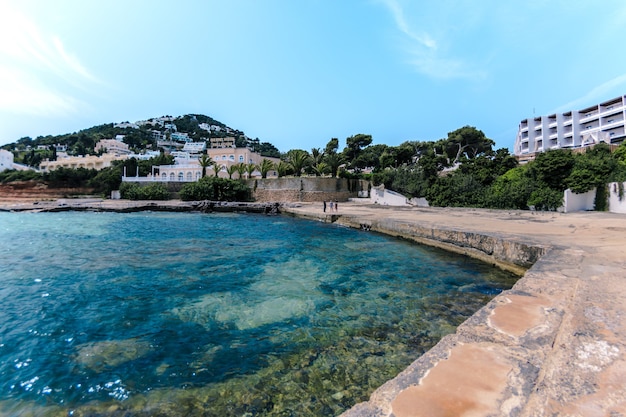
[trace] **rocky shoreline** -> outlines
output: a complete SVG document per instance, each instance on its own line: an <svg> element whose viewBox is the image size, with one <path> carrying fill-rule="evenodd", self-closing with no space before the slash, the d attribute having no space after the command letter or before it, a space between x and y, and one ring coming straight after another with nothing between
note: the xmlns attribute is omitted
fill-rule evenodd
<svg viewBox="0 0 626 417"><path fill-rule="evenodd" d="M187 202L178 200L156 201L110 200L88 198L80 199L61 199L50 201L8 202L0 202L0 212L54 212L77 211L112 212L126 213L133 212L149 211L172 212L201 212L205 213L218 212L243 212L275 215L280 213L280 203L272 202L263 203L249 202L226 202L205 200Z"/></svg>

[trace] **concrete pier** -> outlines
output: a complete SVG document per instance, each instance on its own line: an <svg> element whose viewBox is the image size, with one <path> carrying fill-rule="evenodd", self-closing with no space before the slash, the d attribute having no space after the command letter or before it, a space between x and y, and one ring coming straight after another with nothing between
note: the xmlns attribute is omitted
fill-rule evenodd
<svg viewBox="0 0 626 417"><path fill-rule="evenodd" d="M343 417L388 416L402 417L417 416L626 416L626 217L610 213L584 212L566 214L472 209L399 208L348 203L340 203L338 212L324 213L320 203L303 203L283 208L284 212L300 217L336 223L369 231L377 231L456 251L523 274L513 288L500 294L459 327L455 334L447 336L395 378L387 382L372 394L369 401L357 405L345 413Z"/></svg>

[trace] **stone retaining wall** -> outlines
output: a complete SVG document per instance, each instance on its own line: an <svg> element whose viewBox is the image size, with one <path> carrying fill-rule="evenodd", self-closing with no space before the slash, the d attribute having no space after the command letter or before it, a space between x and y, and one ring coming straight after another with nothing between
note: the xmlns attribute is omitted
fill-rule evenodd
<svg viewBox="0 0 626 417"><path fill-rule="evenodd" d="M343 178L309 177L296 177L292 178L282 178L256 179L246 180L246 184L252 189L252 196L255 202L301 202L346 201L350 198L354 198L358 196L360 192L368 190L369 184L367 181L357 180L351 180Z"/></svg>

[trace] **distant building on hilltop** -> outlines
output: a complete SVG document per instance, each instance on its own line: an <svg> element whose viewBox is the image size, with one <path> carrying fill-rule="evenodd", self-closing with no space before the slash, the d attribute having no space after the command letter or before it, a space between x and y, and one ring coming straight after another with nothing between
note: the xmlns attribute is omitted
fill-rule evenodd
<svg viewBox="0 0 626 417"><path fill-rule="evenodd" d="M564 148L571 149L582 148L603 142L609 144L617 145L623 142L626 137L625 129L626 125L626 95L624 95L581 110L525 119L520 122L514 148L514 154L522 164L534 159L536 154L547 150Z"/></svg>

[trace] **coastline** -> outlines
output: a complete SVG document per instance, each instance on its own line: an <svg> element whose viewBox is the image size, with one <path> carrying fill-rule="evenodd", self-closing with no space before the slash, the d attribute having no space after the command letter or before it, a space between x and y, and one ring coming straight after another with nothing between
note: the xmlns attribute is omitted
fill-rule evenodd
<svg viewBox="0 0 626 417"><path fill-rule="evenodd" d="M341 202L338 212L324 213L320 203L280 204L280 211L289 215L361 229L366 233L371 230L441 247L506 268L518 268L517 273L523 275L512 289L499 295L401 373L375 391L368 402L358 404L342 415L346 417L467 415L480 416L595 415L624 415L626 411L626 288L622 277L626 269L626 218L622 215L593 212L570 213L505 211L474 209L402 208ZM190 211L253 211L253 203L214 204L176 201L159 202L89 199L68 199L42 202L0 202L0 211L56 211L79 210L128 212L145 210Z"/></svg>

